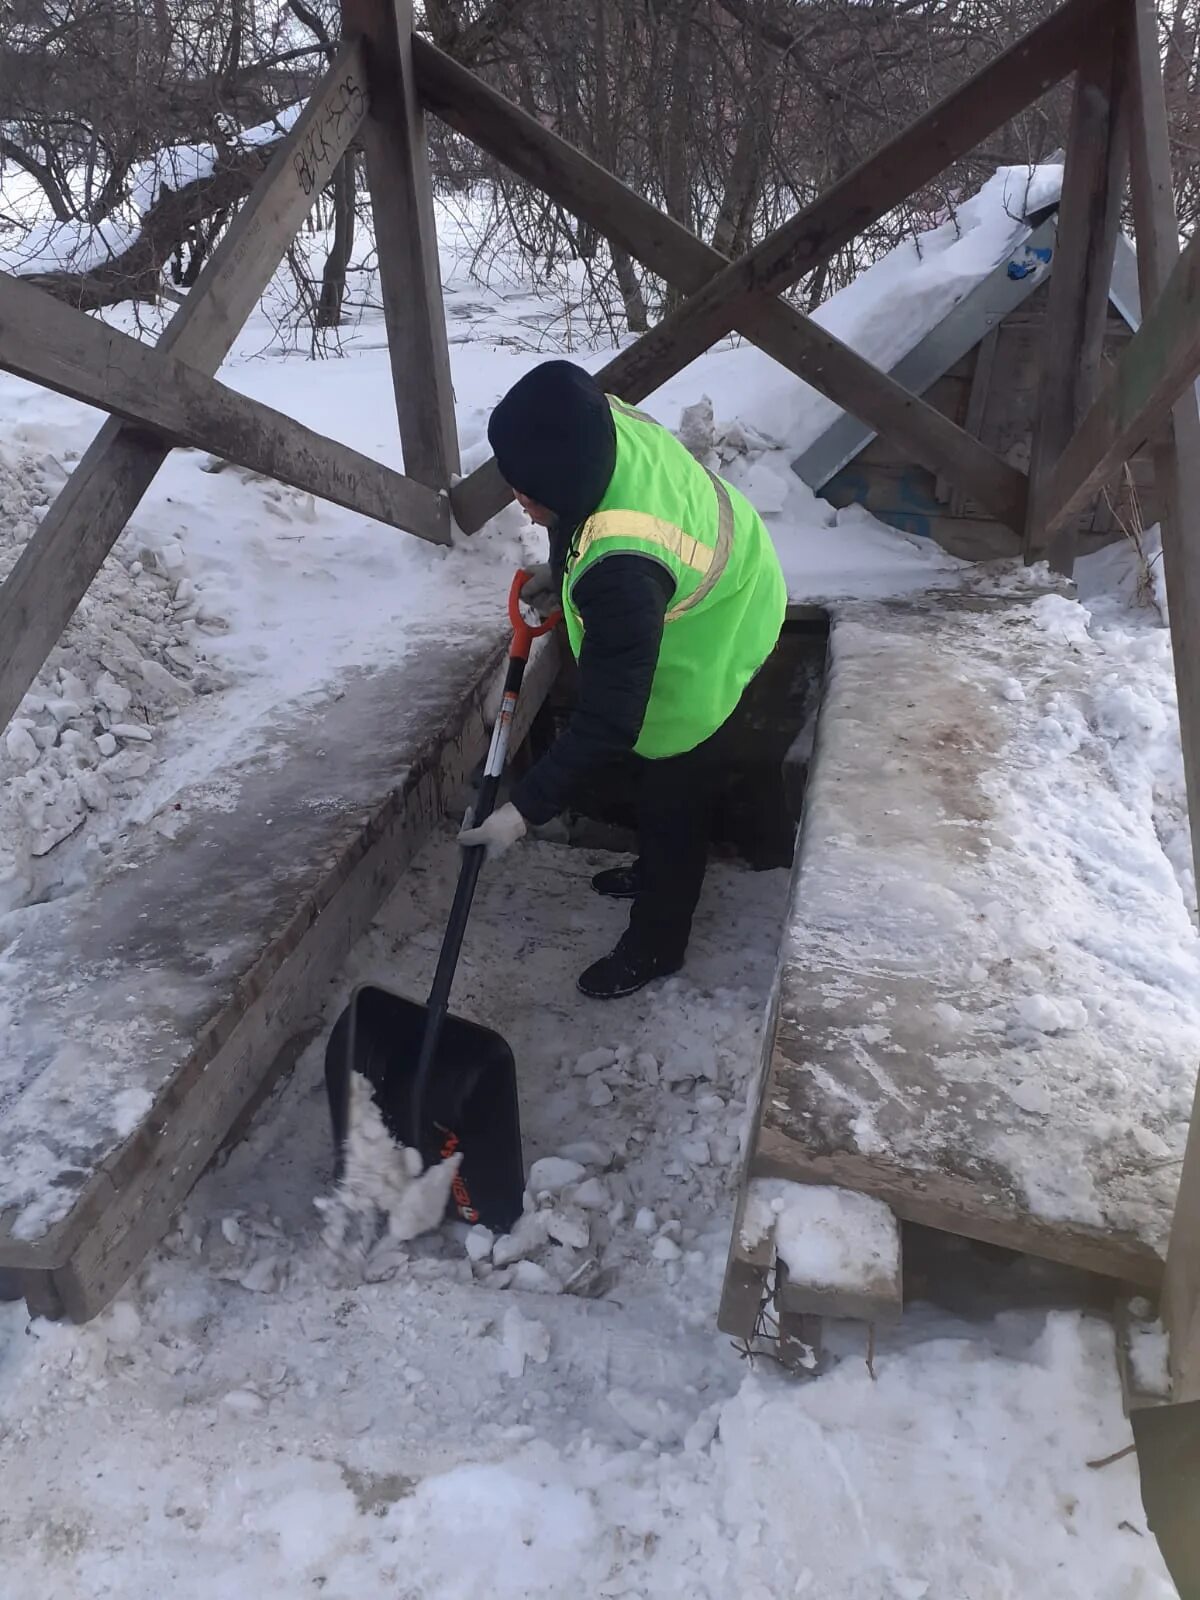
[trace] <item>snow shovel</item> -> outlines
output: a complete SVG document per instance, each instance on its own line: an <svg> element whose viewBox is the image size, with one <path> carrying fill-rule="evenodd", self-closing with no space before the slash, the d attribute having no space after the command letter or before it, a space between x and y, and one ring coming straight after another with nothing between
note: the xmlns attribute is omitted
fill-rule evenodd
<svg viewBox="0 0 1200 1600"><path fill-rule="evenodd" d="M448 1199L446 1215L506 1232L522 1212L524 1182L515 1063L507 1042L492 1030L448 1013L449 997L484 854L483 846L463 850L459 878L428 1001L425 1006L372 985L357 989L333 1030L326 1053L325 1075L336 1151L337 1176L342 1178L351 1111L352 1074L365 1077L387 1130L398 1144L418 1150L425 1168L459 1153L462 1159ZM536 628L524 620L519 597L531 574L518 571L509 593L508 610L513 632L503 696L472 815L477 825L493 811L505 764L512 722L532 642L557 626L558 613Z"/></svg>

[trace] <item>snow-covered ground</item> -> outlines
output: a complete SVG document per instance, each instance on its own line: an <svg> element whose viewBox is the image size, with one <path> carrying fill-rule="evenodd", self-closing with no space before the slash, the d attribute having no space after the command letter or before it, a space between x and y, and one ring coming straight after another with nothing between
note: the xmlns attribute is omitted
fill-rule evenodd
<svg viewBox="0 0 1200 1600"><path fill-rule="evenodd" d="M475 1597L831 1596L854 1600L1159 1600L1171 1593L1142 1515L1132 1461L1088 1468L1126 1443L1109 1325L1070 1309L969 1323L917 1306L877 1352L874 1380L850 1337L832 1374L809 1386L742 1358L713 1329L748 1088L784 910L786 880L727 867L713 874L687 973L665 990L612 1011L576 1004L573 974L620 930L621 909L592 902L583 880L598 860L543 842L485 878L454 1006L506 1034L520 1062L527 1159L554 1157L520 1238L495 1250L450 1228L351 1262L327 1252L312 1202L330 1180L319 1040L225 1164L204 1178L174 1233L113 1308L88 1329L29 1324L19 1306L0 1308L0 1594L238 1599L252 1595ZM0 947L19 930L20 908L112 867L143 828L170 829L176 795L203 783L217 799L227 755L269 738L277 710L348 666L402 655L413 617L499 614L512 565L538 546L511 508L482 536L444 552L187 451L173 453L0 751ZM649 409L689 434L768 514L797 599L890 594L959 582L961 568L930 545L816 500L786 465L829 417L823 401L751 350L721 347L664 388ZM1166 635L1155 612L1131 603L1128 558L1060 621L1113 641L1130 682L1114 684L1095 735L1110 742L1144 836L1162 840L1161 894L1193 898ZM877 360L891 361L1012 246L1028 175L1010 174L920 248L905 246L824 310L822 319ZM269 295L221 373L231 384L399 465L381 316L368 310L343 340L343 359L315 363L272 346L277 308ZM447 227L444 268L464 466L484 458L486 414L519 373L564 342L593 365L570 315L517 282L485 292L465 274L467 244ZM97 424L94 412L0 377L0 574ZM364 977L418 997L429 979L455 861L449 836L433 840L332 989L326 1023Z"/></svg>
<svg viewBox="0 0 1200 1600"><path fill-rule="evenodd" d="M732 1210L737 1137L784 905L787 874L715 869L686 976L621 1008L580 1007L572 991L577 965L619 931L623 908L591 901L585 880L606 858L542 843L484 881L467 941L455 1009L501 1029L516 1051L536 1210L508 1248L448 1227L409 1246L380 1245L363 1262L326 1253L311 1200L330 1173L319 1043L259 1118L251 1138L199 1186L171 1238L116 1306L84 1330L34 1323L15 1307L0 1313L0 1441L6 1489L0 1512L0 1593L228 1600L271 1594L459 1600L559 1600L568 1595L774 1600L809 1594L858 1600L1165 1600L1171 1592L1144 1524L1132 1460L1089 1468L1126 1444L1108 1323L1076 1312L1012 1313L981 1325L915 1306L867 1370L860 1333L846 1336L832 1374L806 1386L761 1359L750 1367L712 1325ZM449 835L434 841L354 955L333 999L365 979L420 996L431 970L456 863Z"/></svg>

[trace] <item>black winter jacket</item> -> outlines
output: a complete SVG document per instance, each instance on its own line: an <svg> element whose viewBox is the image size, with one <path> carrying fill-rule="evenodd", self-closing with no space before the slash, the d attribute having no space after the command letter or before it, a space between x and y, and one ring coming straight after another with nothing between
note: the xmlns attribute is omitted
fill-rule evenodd
<svg viewBox="0 0 1200 1600"><path fill-rule="evenodd" d="M523 816L534 825L543 824L565 809L581 784L608 761L632 750L641 732L659 654L665 615L675 592L674 579L661 564L643 555L610 555L590 568L575 585L571 596L584 626L577 704L561 737L517 784L511 798ZM552 537L552 567L560 574L566 550L554 550Z"/></svg>

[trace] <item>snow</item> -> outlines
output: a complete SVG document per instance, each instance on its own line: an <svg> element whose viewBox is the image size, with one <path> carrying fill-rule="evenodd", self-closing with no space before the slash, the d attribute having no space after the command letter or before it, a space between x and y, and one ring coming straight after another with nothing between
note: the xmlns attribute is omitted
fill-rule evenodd
<svg viewBox="0 0 1200 1600"><path fill-rule="evenodd" d="M1155 1396L1170 1399L1171 1389L1168 1335L1160 1320L1131 1320L1128 1326L1128 1352L1133 1391L1140 1396Z"/></svg>
<svg viewBox="0 0 1200 1600"><path fill-rule="evenodd" d="M447 1168L415 1173L358 1105L360 1192L332 1196L321 1058L331 1022L359 982L425 993L456 871L449 834L433 839L324 995L322 1032L239 1145L211 1170L119 1301L86 1329L53 1325L0 1306L0 1435L6 1465L0 1540L6 1584L46 1596L239 1600L252 1593L525 1600L585 1592L610 1600L843 1595L852 1600L1030 1597L1165 1600L1172 1594L1142 1513L1132 1459L1092 1473L1085 1464L1126 1444L1109 1324L1074 1310L965 1321L919 1305L879 1341L873 1380L852 1337L819 1383L746 1363L713 1326L738 1178L739 1148L789 891L787 875L714 867L684 974L614 1009L581 1005L573 976L618 934L625 914L586 889L603 856L532 842L483 878L452 1007L501 1031L519 1061L529 1186L524 1213L506 1238L438 1222ZM539 549L515 510L469 544L442 552L242 472L174 451L34 690L0 759L0 949L40 905L120 867L150 829L169 837L178 808L227 804L230 759L271 745L280 719L351 667L401 660L427 629L495 614L513 564ZM1103 1029L1141 1018L1167 1062L1194 1043L1194 904L1166 634L1156 613L1131 613L1106 579L1086 607L1043 606L1036 626L1079 659L1080 682L1050 704L1033 679L996 674L991 692L1028 710L1030 784L1013 802L1030 873L1046 872L1045 916L1018 927L999 903L978 937L984 955L1080 949L1078 877L1106 882L1111 920L1084 933L1105 955L1078 983L1030 983L1007 1027L1028 1069L1017 1089L1032 1116L1058 1089L1039 1072L1039 1043L1072 1031L1072 998ZM961 586L965 569L931 545L815 499L787 464L830 416L826 403L748 348L714 350L649 403L672 426L690 405L689 439L761 500L797 599L826 604ZM885 364L923 334L1020 236L1019 213L1054 191L1051 173L1002 175L919 249L905 245L822 311L824 323ZM345 336L343 359L316 364L274 354L271 294L221 374L232 385L399 466L382 318L369 313ZM485 418L498 396L554 343L558 314L518 284L507 298L468 282L451 248L443 262L464 459L482 459ZM98 421L86 408L0 378L0 561L10 565ZM1101 796L1068 779L1062 753L1085 744L1112 780ZM1165 1077L1140 1129L1108 1129L1109 1139L1162 1139L1171 1101ZM86 1082L87 1054L63 1048L63 1082ZM864 1021L863 1050L885 1051L887 1023ZM132 1088L118 1109L127 1130L146 1109ZM0 1049L19 1049L0 998ZM200 150L181 154L177 178L203 167Z"/></svg>
<svg viewBox="0 0 1200 1600"><path fill-rule="evenodd" d="M784 1180L754 1179L750 1183L742 1221L741 1243L749 1251L770 1239L775 1257L784 1262L790 1279L815 1287L833 1290L871 1289L881 1281L895 1280L899 1268L899 1238L897 1221L889 1206L864 1194L829 1186L801 1184Z"/></svg>
<svg viewBox="0 0 1200 1600"><path fill-rule="evenodd" d="M534 1195L542 1192L555 1193L577 1182L584 1177L584 1168L580 1163L565 1158L552 1156L545 1157L534 1163L529 1172L529 1189Z"/></svg>
<svg viewBox="0 0 1200 1600"><path fill-rule="evenodd" d="M150 159L137 165L129 175L125 201L118 211L101 223L48 219L36 222L6 238L0 233L0 268L19 275L94 270L130 250L140 236L142 216L169 190L176 192L211 175L221 156L237 148L254 149L283 136L297 120L304 107L297 105L281 110L277 117L247 130L230 129L228 147L223 151L211 143L189 144L164 148Z"/></svg>
<svg viewBox="0 0 1200 1600"><path fill-rule="evenodd" d="M1062 183L1062 165L1002 167L942 225L894 248L816 310L814 320L886 371L891 369L1030 232L1025 217L1057 199ZM814 442L840 413L837 406L755 349L724 346L711 351L640 405L675 427L685 406L697 403L697 390L719 402L717 426L736 420L740 433L767 445L786 446L788 462Z"/></svg>
<svg viewBox="0 0 1200 1600"><path fill-rule="evenodd" d="M394 1144L364 1077L352 1072L343 1174L331 1196L316 1199L324 1221L324 1240L332 1249L359 1252L376 1245L379 1229L385 1229L387 1243L414 1239L440 1225L462 1156L458 1153L425 1170L419 1151Z"/></svg>
<svg viewBox="0 0 1200 1600"><path fill-rule="evenodd" d="M523 1600L579 1593L643 1600L841 1594L888 1600L900 1595L1041 1595L1059 1600L1168 1600L1171 1592L1144 1522L1131 1458L1095 1473L1085 1465L1126 1443L1109 1324L1077 1312L1013 1313L981 1325L918 1306L877 1342L874 1382L852 1337L821 1381L801 1384L763 1363L748 1368L711 1323L737 1180L736 1165L666 1171L688 1130L709 1137L742 1117L784 904L787 875L714 867L690 970L663 991L610 1010L576 1006L567 990L594 914L619 926L622 908L580 900L603 856L531 843L520 873L497 869L482 880L454 1009L492 1021L515 1047L529 1157L556 1160L587 1131L589 1177L547 1198L547 1230L592 1182L611 1194L585 1250L544 1239L520 1274L493 1265L455 1225L399 1245L372 1269L325 1250L311 1203L329 1163L319 1038L237 1148L201 1182L168 1240L114 1307L84 1329L28 1321L20 1307L0 1308L0 1422L9 1492L0 1511L6 1582L61 1600L102 1593L221 1600L258 1592ZM457 864L450 836L425 851L327 997L326 1027L354 986L385 974L403 992L428 972ZM622 1101L598 1115L585 1111L575 1061L603 1046ZM689 1070L649 1084L634 1065L643 1054ZM592 1253L602 1258L581 1295L568 1286Z"/></svg>
<svg viewBox="0 0 1200 1600"><path fill-rule="evenodd" d="M1026 1219L1129 1237L1159 1254L1164 1250L1200 1054L1200 953L1169 635L1152 612L1052 596L1055 606L1008 588L984 602L997 575L984 569L970 578L969 604L845 604L835 613L831 673L822 708L822 750L806 808L804 878L789 933L783 1014L815 1062L812 1101L767 1105L781 1128L815 1116L814 1139L880 1166L951 1175L1023 1228ZM1125 708L1132 688L1138 715L1117 715L1109 704ZM1024 698L996 692L1018 677Z"/></svg>

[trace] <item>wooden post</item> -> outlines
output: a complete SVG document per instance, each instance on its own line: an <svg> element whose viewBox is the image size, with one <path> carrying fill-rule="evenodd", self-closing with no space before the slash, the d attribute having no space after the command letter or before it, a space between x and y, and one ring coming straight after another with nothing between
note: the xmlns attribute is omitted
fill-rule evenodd
<svg viewBox="0 0 1200 1600"><path fill-rule="evenodd" d="M207 375L215 372L315 200L366 115L365 70L360 46L344 45L284 143L273 158L157 345ZM6 725L171 448L112 418L102 427L0 588L0 728Z"/></svg>
<svg viewBox="0 0 1200 1600"><path fill-rule="evenodd" d="M1194 388L1190 384L1176 403L1154 453L1162 542L1194 860L1200 863L1200 421ZM1154 0L1133 0L1132 190L1143 322L1169 280L1180 250L1174 198L1168 129ZM1174 1399L1200 1399L1200 1096L1197 1092L1169 1244L1164 1289L1164 1316L1170 1335Z"/></svg>
<svg viewBox="0 0 1200 1600"><path fill-rule="evenodd" d="M1048 555L1053 569L1069 576L1074 566L1079 518L1073 518L1052 538L1048 551L1043 546L1042 512L1048 478L1097 392L1114 256L1128 161L1128 36L1123 20L1118 16L1107 31L1096 27L1091 50L1076 74L1053 272L1050 281L1038 411L1034 427L1025 551L1027 561Z"/></svg>
<svg viewBox="0 0 1200 1600"><path fill-rule="evenodd" d="M979 345L969 393L963 428L969 435L983 442L986 412L999 337L1000 324L996 321L988 330ZM948 483L949 497L939 487L938 498L949 498L951 516L962 517L966 510L968 496L962 488Z"/></svg>
<svg viewBox="0 0 1200 1600"><path fill-rule="evenodd" d="M343 29L347 36L361 35L366 45L371 109L363 131L392 374L406 474L436 489L446 489L460 466L424 115L414 84L412 57L412 0L342 0Z"/></svg>
<svg viewBox="0 0 1200 1600"><path fill-rule="evenodd" d="M1051 537L1113 478L1146 440L1155 438L1171 417L1173 409L1200 372L1200 236L1196 236L1176 263L1159 297L1143 315L1142 324L1121 355L1102 392L1049 472L1042 491L1043 525Z"/></svg>

